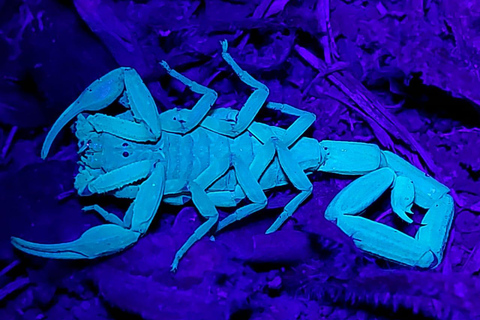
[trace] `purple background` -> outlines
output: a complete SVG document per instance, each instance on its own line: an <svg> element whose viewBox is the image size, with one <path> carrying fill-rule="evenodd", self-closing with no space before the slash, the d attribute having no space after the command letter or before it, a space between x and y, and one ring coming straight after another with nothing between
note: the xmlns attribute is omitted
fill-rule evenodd
<svg viewBox="0 0 480 320"><path fill-rule="evenodd" d="M0 267L7 267L0 275L0 319L446 319L479 319L480 285L478 278L480 270L480 202L479 89L480 10L468 1L359 1L267 0L141 1L57 0L0 1ZM8 239L13 235L40 242L60 242L75 239L86 229L102 222L94 213L83 213L80 208L97 202L120 214L129 206L127 201L96 196L80 199L73 191L73 179L77 169L76 139L67 127L58 137L46 161L39 159L40 149L47 130L65 108L93 81L118 66L134 66L150 89L160 110L192 106L198 97L167 76L157 63L163 60L192 79L215 89L219 94L216 107L240 108L250 91L221 59L219 40L228 39L232 56L242 67L270 88L269 101L283 102L316 113L317 121L305 135L320 139L370 142L398 153L451 188L456 202L456 215L443 264L435 270L421 272L360 253L349 238L322 217L327 204L353 179L325 174L313 174L314 194L278 232L267 236L263 234L296 191L286 187L269 194L269 208L219 234L215 243L203 238L187 253L175 275L168 271L175 252L202 221L192 206L176 207L162 205L147 235L130 249L111 257L88 262L43 260L13 251ZM371 207L367 215L413 235L419 224L406 225L389 211L389 193ZM263 110L256 120L284 127L293 119ZM416 210L414 220L418 223L425 211Z"/></svg>

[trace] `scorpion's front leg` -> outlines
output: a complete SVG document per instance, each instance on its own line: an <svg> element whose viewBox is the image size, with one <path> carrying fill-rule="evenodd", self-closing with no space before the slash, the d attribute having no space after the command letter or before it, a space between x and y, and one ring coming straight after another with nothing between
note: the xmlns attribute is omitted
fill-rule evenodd
<svg viewBox="0 0 480 320"><path fill-rule="evenodd" d="M109 132L122 138L136 140L146 141L158 139L161 135L161 127L158 111L152 96L136 71L131 68L119 68L114 70L92 83L62 114L53 125L46 138L42 148L41 154L42 158L46 158L53 141L63 127L70 121L82 112L91 111L99 111L105 108L111 104L123 93L122 103L130 108L136 122L131 122L116 118L103 115L97 115L86 117L94 131L101 132Z"/></svg>
<svg viewBox="0 0 480 320"><path fill-rule="evenodd" d="M145 160L141 162L126 166L108 173L93 180L86 187L90 193L102 193L116 190L118 186L134 182L146 178L140 185L135 199L128 209L123 221L113 216L97 206L88 209L93 209L100 213L106 220L112 223L93 227L88 230L78 239L72 242L56 244L39 244L12 237L11 242L17 249L36 256L58 259L91 259L116 253L134 244L148 229L158 209L164 191L165 173L164 163Z"/></svg>
<svg viewBox="0 0 480 320"><path fill-rule="evenodd" d="M449 189L399 157L389 152L383 152L376 146L370 144L347 142L323 141L320 144L322 152L322 164L318 169L322 171L343 174L364 174L341 191L327 208L325 215L327 219L335 223L347 234L352 237L358 247L375 255L403 264L427 268L436 266L441 262L445 245L450 229L453 216L453 200L447 193ZM392 209L397 215L408 223L413 222L406 214L414 203L429 210L422 221L422 225L414 238L389 226L358 216L383 194L388 188L392 188Z"/></svg>
<svg viewBox="0 0 480 320"><path fill-rule="evenodd" d="M183 134L188 132L197 126L205 117L217 99L218 94L213 90L189 79L175 70L170 68L166 61L162 61L161 64L166 70L169 75L178 80L188 87L194 92L203 95L193 107L192 110L180 109L169 110L162 113L161 115L162 129L166 131Z"/></svg>
<svg viewBox="0 0 480 320"><path fill-rule="evenodd" d="M299 109L287 104L274 102L270 102L265 106L270 109L279 111L285 114L298 117L293 124L288 127L284 132L277 134L277 137L285 144L287 148L297 141L305 132L315 121L316 115L313 113ZM258 137L261 140L265 140L268 135L263 134ZM256 128L249 131L253 134L257 132ZM251 127L260 125L256 123Z"/></svg>
<svg viewBox="0 0 480 320"><path fill-rule="evenodd" d="M223 50L222 55L223 59L232 67L234 72L238 75L241 81L255 89L237 115L233 122L208 116L204 120L200 126L221 134L234 138L236 137L246 130L252 122L269 95L269 91L268 87L254 78L237 64L227 51L228 47L228 42L225 40L221 42Z"/></svg>

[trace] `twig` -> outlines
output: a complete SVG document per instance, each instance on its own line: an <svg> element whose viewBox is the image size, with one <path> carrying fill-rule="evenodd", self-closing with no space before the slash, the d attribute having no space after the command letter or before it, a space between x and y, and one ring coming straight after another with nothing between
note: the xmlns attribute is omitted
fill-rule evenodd
<svg viewBox="0 0 480 320"><path fill-rule="evenodd" d="M478 263L480 259L480 251L478 243L470 253L467 259L461 268L462 273L463 272L470 273L470 274L476 272L480 269L480 267ZM471 262L472 260L473 258L473 262Z"/></svg>
<svg viewBox="0 0 480 320"><path fill-rule="evenodd" d="M14 261L0 271L0 277L4 276L5 275L10 271L20 264L20 261L18 260L16 260Z"/></svg>
<svg viewBox="0 0 480 320"><path fill-rule="evenodd" d="M389 215L394 212L393 211L391 208L388 209L378 216L375 220L376 222L380 222L380 220L381 220L388 215Z"/></svg>
<svg viewBox="0 0 480 320"><path fill-rule="evenodd" d="M2 300L9 295L25 287L29 284L30 284L30 280L29 279L25 277L20 277L22 278L18 278L4 286L0 291L0 301Z"/></svg>
<svg viewBox="0 0 480 320"><path fill-rule="evenodd" d="M263 0L257 7L253 14L253 18L267 18L280 12L283 11L284 8L289 1L290 0Z"/></svg>
<svg viewBox="0 0 480 320"><path fill-rule="evenodd" d="M25 277L20 277L9 283L2 288L0 290L0 301L1 301L6 297L11 294L27 286L30 282L29 278ZM0 271L0 277L2 277L12 270L20 264L20 260L15 260L7 266Z"/></svg>
<svg viewBox="0 0 480 320"><path fill-rule="evenodd" d="M277 13L281 12L289 1L290 0L262 0L255 10L252 16L255 19L263 20L268 17ZM242 40L242 43L238 47L239 49L243 48L248 41L250 37L250 35L248 32Z"/></svg>
<svg viewBox="0 0 480 320"><path fill-rule="evenodd" d="M339 56L337 52L335 43L333 39L333 36L330 21L330 9L329 0L318 0L316 7L316 14L318 21L319 25L319 29L323 35L320 37L320 41L324 50L324 58L327 65L331 65L334 61L334 58L338 58Z"/></svg>
<svg viewBox="0 0 480 320"><path fill-rule="evenodd" d="M5 158L13 140L14 136L16 133L18 129L18 127L17 126L13 126L9 133L5 142L4 148L3 146L0 156L0 159L4 159Z"/></svg>
<svg viewBox="0 0 480 320"><path fill-rule="evenodd" d="M61 200L65 199L69 197L75 193L75 190L73 189L69 190L68 190L61 193L57 195L56 199L60 201Z"/></svg>
<svg viewBox="0 0 480 320"><path fill-rule="evenodd" d="M302 92L302 96L305 96L309 91L313 84L315 84L318 80L336 72L345 70L345 69L349 67L350 64L346 62L337 62L331 65L322 72L319 72L314 78L307 86Z"/></svg>

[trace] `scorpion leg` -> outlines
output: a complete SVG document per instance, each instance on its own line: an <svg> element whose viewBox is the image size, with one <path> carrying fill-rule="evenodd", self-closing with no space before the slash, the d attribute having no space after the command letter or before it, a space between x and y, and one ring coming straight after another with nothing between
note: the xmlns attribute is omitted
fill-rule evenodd
<svg viewBox="0 0 480 320"><path fill-rule="evenodd" d="M249 131L262 142L267 141L273 136L277 136L285 144L287 148L297 141L314 122L317 116L313 113L296 108L287 104L273 102L269 102L266 106L267 108L298 117L286 130L275 127L271 127L264 124L255 122L249 127Z"/></svg>
<svg viewBox="0 0 480 320"><path fill-rule="evenodd" d="M156 141L158 138L143 124L119 118L102 114L96 114L86 117L85 119L95 132L100 133L108 133L123 139L137 142ZM78 128L76 132L81 132Z"/></svg>
<svg viewBox="0 0 480 320"><path fill-rule="evenodd" d="M303 201L310 196L313 190L313 186L306 174L294 158L291 152L281 140L276 140L275 138L274 143L275 143L280 164L287 177L296 189L300 190L300 193L293 198L285 207L281 214L266 232L266 234L273 233L294 213Z"/></svg>
<svg viewBox="0 0 480 320"><path fill-rule="evenodd" d="M222 55L223 59L232 67L234 71L239 77L241 81L255 89L239 112L234 123L221 119L217 119L213 117L207 116L202 123L201 126L215 132L234 138L244 132L250 125L269 95L269 90L267 86L255 79L238 65L227 51L228 47L228 42L225 40L221 42L223 50Z"/></svg>
<svg viewBox="0 0 480 320"><path fill-rule="evenodd" d="M157 162L153 166L151 173L145 181L140 185L137 197L131 204L123 221L122 225L114 224L109 224L92 227L88 230L78 239L72 242L56 244L40 244L27 241L14 237L11 240L13 245L18 249L30 254L42 257L58 259L91 259L116 253L134 244L147 230L160 204L164 190L165 174L165 166L161 163Z"/></svg>
<svg viewBox="0 0 480 320"><path fill-rule="evenodd" d="M130 184L145 178L150 174L153 163L151 160L144 160L129 164L119 168L100 175L98 177L92 176L92 178L83 179L83 174L77 175L75 182L75 187L78 191L79 195L84 196L90 195L94 193L104 193L114 191L122 186ZM88 169L85 169L88 175Z"/></svg>
<svg viewBox="0 0 480 320"><path fill-rule="evenodd" d="M289 180L300 192L297 196L294 197L285 207L283 212L266 232L268 234L276 231L294 212L299 206L313 191L313 186L306 174L293 156L291 151L287 147L284 141L281 138L286 130L273 128L260 123L253 123L248 130L262 142L273 141L278 157L280 165ZM292 136L287 138L292 140L297 136L294 134L299 132L302 124L308 124L308 121L301 121L299 126L292 132ZM309 127L303 127L305 130Z"/></svg>
<svg viewBox="0 0 480 320"><path fill-rule="evenodd" d="M212 162L195 180L191 181L186 185L191 194L193 202L202 216L207 219L203 224L199 226L176 253L171 266L171 271L176 271L179 262L185 254L193 245L195 243L207 234L218 221L218 212L212 200L208 196L205 190L228 171L230 164L224 161L220 161L216 162ZM227 156L221 154L214 158L221 158Z"/></svg>
<svg viewBox="0 0 480 320"><path fill-rule="evenodd" d="M313 113L296 108L287 104L278 103L274 102L269 102L266 106L267 108L280 111L283 113L295 116L298 116L294 123L288 127L283 135L278 137L283 141L288 148L299 139L305 132L315 121L316 115Z"/></svg>
<svg viewBox="0 0 480 320"><path fill-rule="evenodd" d="M233 164L238 182L248 198L252 203L246 205L236 210L235 212L219 222L216 232L218 232L229 225L246 217L264 208L267 204L267 198L263 190L258 181L259 177L255 177L249 167L237 156L233 160Z"/></svg>
<svg viewBox="0 0 480 320"><path fill-rule="evenodd" d="M213 191L215 192L209 191L208 194L209 198L212 200L216 207L233 207L237 206L238 202L239 202L245 198L245 194L240 186L237 185L234 191Z"/></svg>
<svg viewBox="0 0 480 320"><path fill-rule="evenodd" d="M259 190L248 190L249 185L257 185L261 175L263 174L266 168L272 161L275 155L275 148L272 140L270 140L258 149L256 157L253 160L248 169L240 165L235 168L236 173L243 175L240 177L236 176L238 180L244 187L237 187L234 192L217 192L209 193L209 196L217 206L236 206L239 200L244 199L247 191L243 191L243 189L247 190L251 194L246 197L255 202L260 203L263 201L263 197L258 195L260 194ZM220 221L216 231L217 232L231 224L244 218L265 207L254 203L253 202L247 210L246 206L237 210L231 215ZM261 192L264 194L262 186L259 184ZM210 240L214 240L214 236L211 236ZM252 182L247 182L249 179ZM243 177L246 177L246 181Z"/></svg>
<svg viewBox="0 0 480 320"><path fill-rule="evenodd" d="M98 205L85 206L87 207L82 208L83 211L94 211L100 215L105 221L125 227L130 224L125 224L125 221L130 221L131 223L131 218L127 219L130 215L130 210L127 210L126 217L122 220L115 214L109 212L100 206ZM135 199L137 196L140 189L139 185L127 185L117 190L117 189L107 192L114 195L115 197L120 198Z"/></svg>
<svg viewBox="0 0 480 320"><path fill-rule="evenodd" d="M124 227L124 221L122 220L116 215L105 210L105 209L98 205L90 205L92 206L87 206L82 208L83 211L93 211L97 212L105 221Z"/></svg>
<svg viewBox="0 0 480 320"><path fill-rule="evenodd" d="M207 194L204 189L200 187L196 182L190 182L188 188L191 193L193 202L202 216L207 219L203 224L198 227L195 231L187 240L177 252L171 266L171 271L175 272L178 268L178 264L181 259L185 254L193 245L195 243L206 235L218 221L218 212L213 202L209 198Z"/></svg>
<svg viewBox="0 0 480 320"><path fill-rule="evenodd" d="M183 75L172 69L170 67L164 60L160 64L164 67L169 75L178 80L191 89L195 93L203 95L193 107L192 110L186 110L184 109L180 110L176 109L165 111L160 115L163 128L163 130L175 133L187 133L198 125L205 117L217 99L218 95L214 90L209 88L189 79Z"/></svg>

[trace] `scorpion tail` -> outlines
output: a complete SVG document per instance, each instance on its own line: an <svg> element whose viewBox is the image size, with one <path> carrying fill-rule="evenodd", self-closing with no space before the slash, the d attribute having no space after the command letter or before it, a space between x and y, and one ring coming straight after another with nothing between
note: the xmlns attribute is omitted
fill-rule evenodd
<svg viewBox="0 0 480 320"><path fill-rule="evenodd" d="M45 159L55 138L64 126L82 112L89 111L97 111L106 107L115 101L121 94L124 88L124 68L118 68L108 73L99 79L95 81L88 87L81 94L60 116L54 124L48 134L44 142L41 152L41 157Z"/></svg>
<svg viewBox="0 0 480 320"><path fill-rule="evenodd" d="M137 242L140 234L124 228L118 225L112 224L107 224L94 227L88 230L78 239L72 242L55 244L41 244L27 241L19 238L13 237L11 239L13 246L20 250L29 254L45 258L60 259L92 259L113 254L117 252L121 251Z"/></svg>

